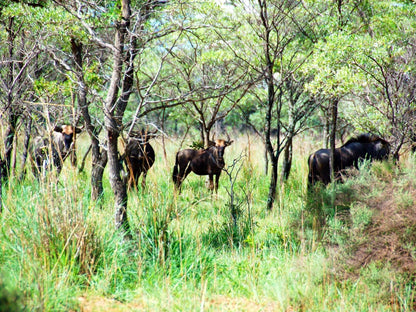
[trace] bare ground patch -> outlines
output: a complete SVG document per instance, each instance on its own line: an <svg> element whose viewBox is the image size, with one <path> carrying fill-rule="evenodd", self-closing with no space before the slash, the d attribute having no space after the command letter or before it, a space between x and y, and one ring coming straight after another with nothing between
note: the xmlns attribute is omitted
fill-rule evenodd
<svg viewBox="0 0 416 312"><path fill-rule="evenodd" d="M377 195L367 196L370 189L357 187L356 193L360 197L359 201L369 208L373 213L371 223L355 237L353 236L349 245L347 255L341 255L345 259L337 263L346 263L342 270L349 275L358 275L361 268L365 267L374 262L383 265L389 265L391 269L400 273L407 273L414 276L416 272L416 260L415 256L416 246L416 185L409 183L400 184L393 181L387 183L383 183L383 187ZM335 257L339 260L339 255Z"/></svg>

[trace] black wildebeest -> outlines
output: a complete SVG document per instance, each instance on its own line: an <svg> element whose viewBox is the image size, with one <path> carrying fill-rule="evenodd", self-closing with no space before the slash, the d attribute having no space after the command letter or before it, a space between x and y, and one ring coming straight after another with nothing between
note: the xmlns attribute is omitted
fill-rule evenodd
<svg viewBox="0 0 416 312"><path fill-rule="evenodd" d="M191 171L198 175L209 175L209 188L212 192L214 188L216 193L218 189L218 182L222 169L225 165L223 156L225 148L230 145L233 141L218 140L206 149L197 150L193 149L187 149L179 151L176 155L175 163L172 176L176 189L180 191L181 184ZM215 185L213 178L215 174Z"/></svg>
<svg viewBox="0 0 416 312"><path fill-rule="evenodd" d="M339 148L335 148L334 159L334 165L335 163L334 174L335 180L340 180L343 169L354 167L358 169L359 162L365 160L382 160L387 158L390 152L390 144L385 140L373 134L362 134L353 138L352 138ZM309 187L319 181L326 185L331 182L330 175L330 149L320 149L309 156L308 162L309 170L308 179Z"/></svg>
<svg viewBox="0 0 416 312"><path fill-rule="evenodd" d="M63 163L68 156L73 152L76 158L74 147L74 133L80 133L82 129L69 125L64 125L60 126L56 126L53 131L48 137L44 136L39 136L35 138L31 146L32 169L36 177L42 172L45 172L52 164L56 167L58 174L62 169Z"/></svg>
<svg viewBox="0 0 416 312"><path fill-rule="evenodd" d="M143 129L142 128L141 132L130 132L129 138L125 147L125 152L122 158L124 160L127 170L127 179L129 188L133 186L137 187L139 178L141 174L143 174L142 181L142 190L145 188L147 172L152 166L155 160L155 153L153 148L148 142L151 138L155 137L156 131L152 132L148 132Z"/></svg>

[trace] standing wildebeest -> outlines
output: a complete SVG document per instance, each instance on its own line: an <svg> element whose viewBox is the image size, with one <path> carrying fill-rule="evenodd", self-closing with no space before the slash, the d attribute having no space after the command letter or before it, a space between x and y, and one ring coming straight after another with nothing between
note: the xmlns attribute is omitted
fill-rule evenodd
<svg viewBox="0 0 416 312"><path fill-rule="evenodd" d="M211 146L206 149L197 150L191 149L180 150L176 155L176 158L172 176L176 189L180 190L181 184L190 172L192 171L198 175L209 175L209 188L212 192L214 188L216 193L218 189L218 182L222 169L225 165L223 156L225 148L228 146L234 141L216 140L215 145ZM215 174L215 185L213 178Z"/></svg>
<svg viewBox="0 0 416 312"><path fill-rule="evenodd" d="M126 145L124 155L121 157L123 158L127 168L127 178L129 188L133 185L137 187L140 176L143 172L142 185L142 191L145 188L147 171L151 168L155 160L155 153L153 148L148 142L149 139L154 137L156 132L148 132L144 130L140 132L131 132Z"/></svg>
<svg viewBox="0 0 416 312"><path fill-rule="evenodd" d="M58 174L62 169L63 163L68 156L73 152L76 158L73 141L74 133L80 133L81 129L68 125L64 125L62 126L56 126L49 137L43 137L39 136L34 139L31 149L32 167L35 176L38 176L41 172L45 172L52 164L56 167ZM52 157L52 163L50 160Z"/></svg>
<svg viewBox="0 0 416 312"><path fill-rule="evenodd" d="M334 175L336 180L340 179L342 171L347 168L352 167L358 168L359 162L363 160L382 160L388 157L390 150L390 144L383 139L375 135L369 134L362 134L357 137L352 138L339 148L336 148L334 154ZM330 149L320 149L309 156L308 163L309 169L308 182L310 186L319 181L326 185L330 183Z"/></svg>

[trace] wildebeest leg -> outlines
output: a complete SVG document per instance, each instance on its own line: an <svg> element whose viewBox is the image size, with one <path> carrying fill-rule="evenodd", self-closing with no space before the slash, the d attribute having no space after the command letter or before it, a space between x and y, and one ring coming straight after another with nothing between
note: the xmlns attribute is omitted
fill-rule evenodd
<svg viewBox="0 0 416 312"><path fill-rule="evenodd" d="M211 192L214 190L214 178L212 174L210 174L209 177L209 185L208 187Z"/></svg>
<svg viewBox="0 0 416 312"><path fill-rule="evenodd" d="M190 163L189 162L185 168L181 168L183 167L179 166L179 172L176 177L175 184L175 189L179 191L180 194L181 190L181 185L182 183L190 172L192 171L190 167Z"/></svg>
<svg viewBox="0 0 416 312"><path fill-rule="evenodd" d="M313 188L314 183L315 185L315 181L312 175L310 173L308 176L308 182L307 187L308 191L311 191Z"/></svg>
<svg viewBox="0 0 416 312"><path fill-rule="evenodd" d="M216 195L218 193L218 189L219 181L220 173L215 175L215 180L214 185Z"/></svg>

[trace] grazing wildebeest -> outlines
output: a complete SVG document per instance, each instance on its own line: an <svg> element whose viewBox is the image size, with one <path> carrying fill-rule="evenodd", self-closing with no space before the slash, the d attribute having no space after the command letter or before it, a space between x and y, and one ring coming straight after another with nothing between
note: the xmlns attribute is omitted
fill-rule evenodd
<svg viewBox="0 0 416 312"><path fill-rule="evenodd" d="M363 160L382 160L387 158L390 152L390 144L383 139L375 135L369 134L362 134L347 141L344 145L339 148L336 148L334 154L334 162L335 166L334 171L334 176L336 180L340 180L342 171L347 168L352 167L358 168L359 162ZM330 175L330 149L320 149L309 156L308 162L309 170L308 179L309 187L319 181L326 185L331 182Z"/></svg>
<svg viewBox="0 0 416 312"><path fill-rule="evenodd" d="M151 168L154 163L155 159L155 153L153 148L148 142L151 138L155 137L156 131L152 132L148 132L143 129L141 132L131 132L128 139L127 143L125 147L125 152L122 158L126 164L127 170L128 187L134 186L137 187L140 176L143 172L142 183L142 190L144 190L146 182L147 171Z"/></svg>
<svg viewBox="0 0 416 312"><path fill-rule="evenodd" d="M212 192L214 188L216 193L218 189L218 182L222 169L225 165L223 156L224 154L225 147L229 146L233 141L228 141L217 139L214 144L206 149L197 150L191 149L180 150L176 155L176 158L172 176L176 189L180 191L181 184L191 171L199 175L209 175L209 188ZM213 178L215 174L215 185Z"/></svg>
<svg viewBox="0 0 416 312"><path fill-rule="evenodd" d="M36 177L42 172L45 172L52 164L56 167L58 174L62 169L64 160L73 152L75 158L74 142L73 144L74 133L80 133L82 129L68 125L61 126L56 126L49 137L43 137L39 136L34 139L31 148L32 168Z"/></svg>

